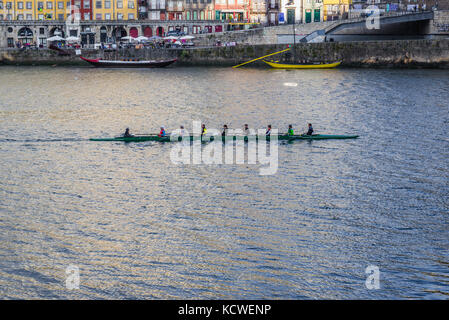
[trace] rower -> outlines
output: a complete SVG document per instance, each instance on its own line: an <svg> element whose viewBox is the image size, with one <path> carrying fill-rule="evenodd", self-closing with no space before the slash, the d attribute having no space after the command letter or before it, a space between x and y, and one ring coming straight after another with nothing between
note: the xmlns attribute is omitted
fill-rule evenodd
<svg viewBox="0 0 449 320"><path fill-rule="evenodd" d="M266 136L270 136L271 134L271 125L268 125L266 133Z"/></svg>
<svg viewBox="0 0 449 320"><path fill-rule="evenodd" d="M228 126L225 124L223 127L222 136L227 136L228 130Z"/></svg>
<svg viewBox="0 0 449 320"><path fill-rule="evenodd" d="M202 131L201 136L202 136L206 134L207 134L207 130L204 123L203 125L202 123Z"/></svg>
<svg viewBox="0 0 449 320"><path fill-rule="evenodd" d="M309 123L308 126L308 130L306 134L307 135L312 135L314 131L311 123Z"/></svg>
<svg viewBox="0 0 449 320"><path fill-rule="evenodd" d="M289 136L293 136L294 135L294 131L291 124L290 126L289 124L288 129L287 135Z"/></svg>
<svg viewBox="0 0 449 320"><path fill-rule="evenodd" d="M124 137L132 137L134 136L130 134L129 129L130 128L126 128L124 135Z"/></svg>
<svg viewBox="0 0 449 320"><path fill-rule="evenodd" d="M160 131L161 132L157 135L160 137L165 137L166 135L165 129L164 126L161 126Z"/></svg>
<svg viewBox="0 0 449 320"><path fill-rule="evenodd" d="M243 133L244 135L248 136L250 132L249 131L248 124L244 124Z"/></svg>

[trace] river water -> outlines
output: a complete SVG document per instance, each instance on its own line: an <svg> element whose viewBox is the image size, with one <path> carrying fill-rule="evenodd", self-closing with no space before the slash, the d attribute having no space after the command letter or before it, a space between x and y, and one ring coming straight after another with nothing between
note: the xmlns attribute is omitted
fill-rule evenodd
<svg viewBox="0 0 449 320"><path fill-rule="evenodd" d="M105 70L89 68L0 67L0 298L125 299L236 299L241 298L310 299L447 299L449 295L449 72L442 70L375 70L349 69L292 71L242 68L173 68L149 70ZM236 129L247 123L255 129L271 124L283 132L290 123L300 133L310 121L317 133L361 135L355 140L298 141L278 144L278 171L272 175L259 175L260 164L180 165L173 164L169 156L174 144L153 142L131 143L88 141L93 137L109 137L122 133L127 126L134 133L156 132L162 123L170 131L184 124L190 131L193 120L203 121L210 128L219 128L225 123ZM365 284L368 265L380 269L379 289L368 290ZM67 269L70 265L79 269L79 289L67 289Z"/></svg>

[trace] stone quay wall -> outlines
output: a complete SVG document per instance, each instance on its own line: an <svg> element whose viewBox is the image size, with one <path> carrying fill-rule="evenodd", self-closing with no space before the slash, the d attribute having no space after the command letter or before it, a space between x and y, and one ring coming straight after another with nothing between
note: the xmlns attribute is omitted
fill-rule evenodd
<svg viewBox="0 0 449 320"><path fill-rule="evenodd" d="M432 40L406 40L346 42L302 43L296 44L295 56L292 51L267 58L287 62L293 62L294 56L299 60L322 62L342 61L342 67L386 67L413 68L417 67L440 68L449 68L449 39L436 39ZM91 49L82 51L83 56L94 58L102 57L106 59L157 59L178 58L178 62L172 67L181 66L231 66L285 49L287 45L238 45L233 47L209 47L186 49L123 49L111 52ZM0 49L0 63L14 65L65 65L90 66L75 55L74 50L70 56L63 56L52 50L34 50ZM248 65L249 67L266 66L262 61L257 61Z"/></svg>

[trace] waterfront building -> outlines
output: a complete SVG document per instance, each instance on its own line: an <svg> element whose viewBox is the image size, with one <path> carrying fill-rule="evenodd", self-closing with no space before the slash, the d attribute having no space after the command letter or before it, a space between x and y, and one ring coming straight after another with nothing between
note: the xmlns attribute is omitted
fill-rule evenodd
<svg viewBox="0 0 449 320"><path fill-rule="evenodd" d="M92 0L93 4L92 13L92 20L119 20L117 21L126 20L137 20L139 16L138 15L138 7L137 0Z"/></svg>
<svg viewBox="0 0 449 320"><path fill-rule="evenodd" d="M303 6L302 10L303 22L304 23L318 22L323 21L323 4L322 0L303 0Z"/></svg>
<svg viewBox="0 0 449 320"><path fill-rule="evenodd" d="M76 19L81 20L91 20L93 16L92 13L92 1L94 0L71 0L71 6L72 12L71 12L75 17Z"/></svg>
<svg viewBox="0 0 449 320"><path fill-rule="evenodd" d="M70 5L70 1L64 0L56 0L40 1L32 0L34 1L26 0L0 0L0 20L8 20L12 21L21 20L58 20L63 21L68 17L67 9Z"/></svg>
<svg viewBox="0 0 449 320"><path fill-rule="evenodd" d="M323 0L323 20L326 21L330 21L342 19L347 19L348 17L349 10L352 3L352 0Z"/></svg>
<svg viewBox="0 0 449 320"><path fill-rule="evenodd" d="M215 0L215 9L216 19L228 22L248 22L250 15L250 0Z"/></svg>
<svg viewBox="0 0 449 320"><path fill-rule="evenodd" d="M265 24L268 22L266 12L267 14L267 8L268 2L266 2L270 0L251 0L250 2L250 6L249 19L251 23Z"/></svg>
<svg viewBox="0 0 449 320"><path fill-rule="evenodd" d="M302 21L302 8L303 0L282 0L281 5L281 7L279 15L279 23L281 24L285 23L286 24L301 23Z"/></svg>
<svg viewBox="0 0 449 320"><path fill-rule="evenodd" d="M279 22L280 4L281 0L268 0L267 9L267 21L269 25L277 25Z"/></svg>

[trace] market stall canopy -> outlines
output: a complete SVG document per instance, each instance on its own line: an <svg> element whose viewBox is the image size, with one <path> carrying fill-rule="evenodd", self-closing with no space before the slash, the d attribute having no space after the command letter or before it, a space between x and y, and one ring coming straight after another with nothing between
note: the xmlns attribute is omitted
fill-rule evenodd
<svg viewBox="0 0 449 320"><path fill-rule="evenodd" d="M46 39L48 40L46 41L65 41L65 39L59 36L54 36Z"/></svg>
<svg viewBox="0 0 449 320"><path fill-rule="evenodd" d="M165 37L164 40L177 40L178 38L179 37L169 36L167 37Z"/></svg>
<svg viewBox="0 0 449 320"><path fill-rule="evenodd" d="M71 42L75 42L80 41L80 38L72 36L67 37L65 40Z"/></svg>
<svg viewBox="0 0 449 320"><path fill-rule="evenodd" d="M190 40L196 38L193 36L187 35L180 38L182 40Z"/></svg>
<svg viewBox="0 0 449 320"><path fill-rule="evenodd" d="M148 41L149 39L149 38L144 36L140 36L135 39L138 41Z"/></svg>

